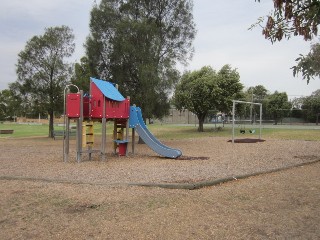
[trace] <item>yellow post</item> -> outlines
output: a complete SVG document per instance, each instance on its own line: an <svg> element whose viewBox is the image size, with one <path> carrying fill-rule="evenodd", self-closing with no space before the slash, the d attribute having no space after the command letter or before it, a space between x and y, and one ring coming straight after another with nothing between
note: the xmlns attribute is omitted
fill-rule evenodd
<svg viewBox="0 0 320 240"><path fill-rule="evenodd" d="M86 146L86 122L82 122L82 147L85 148Z"/></svg>

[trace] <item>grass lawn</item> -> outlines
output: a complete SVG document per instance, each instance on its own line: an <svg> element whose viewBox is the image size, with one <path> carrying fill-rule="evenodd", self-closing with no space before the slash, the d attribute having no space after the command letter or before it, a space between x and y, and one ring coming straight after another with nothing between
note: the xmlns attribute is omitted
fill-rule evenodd
<svg viewBox="0 0 320 240"><path fill-rule="evenodd" d="M205 137L232 137L232 132L231 125L227 125L224 127L220 126L219 130L215 129L215 125L205 125L205 131L200 133L195 125L160 124L147 125L149 129L158 139L179 139ZM290 128L287 126L279 126L276 128L267 125L262 128L262 138L269 138L289 140L307 140L320 141L320 128L310 129L309 128L301 129L301 127L290 126ZM0 138L9 138L32 137L44 137L48 136L48 125L32 125L22 124L6 123L4 124L0 124L0 129L10 129L14 130L14 134L0 134ZM248 128L245 134L239 134L239 128L235 128L235 138L259 138L259 128L255 128L255 133L253 134L248 133ZM95 123L94 128L95 134L100 135L101 133L101 123ZM113 128L113 122L107 124L107 134L111 136ZM60 126L55 126L55 130L61 130L64 128Z"/></svg>
<svg viewBox="0 0 320 240"><path fill-rule="evenodd" d="M49 130L48 125L37 125L17 124L0 124L0 130L7 129L14 130L14 133L12 134L0 134L0 138L5 138L18 137L16 138L23 137L31 137L36 136L34 137L43 136L48 136L48 132Z"/></svg>

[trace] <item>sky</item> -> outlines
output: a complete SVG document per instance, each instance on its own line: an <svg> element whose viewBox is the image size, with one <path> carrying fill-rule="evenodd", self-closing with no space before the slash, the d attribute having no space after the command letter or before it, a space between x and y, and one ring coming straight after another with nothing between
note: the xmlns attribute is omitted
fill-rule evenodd
<svg viewBox="0 0 320 240"><path fill-rule="evenodd" d="M180 71L191 70L198 70L204 66L210 66L217 71L226 64L230 64L232 68L236 68L240 75L240 81L246 87L261 85L265 86L271 93L275 91L286 92L290 99L298 97L311 95L315 90L320 89L320 79L311 80L309 84L300 76L294 77L290 68L295 65L295 59L301 54L308 54L311 42L305 42L300 36L272 44L265 39L260 28L248 29L259 17L267 15L273 8L273 0L264 0L259 3L253 0L230 0L226 1L218 0L194 0L193 16L197 31L196 37L194 41L194 54L192 59L186 67L179 66ZM26 44L33 36L44 34L45 28L64 25L68 26L72 29L75 36L76 49L70 61L77 62L84 54L83 44L89 33L90 12L95 0L57 0L53 1L35 0L22 1L18 0L1 0L0 14L0 90L8 88L8 83L15 82L17 78L15 73L18 54L23 50Z"/></svg>

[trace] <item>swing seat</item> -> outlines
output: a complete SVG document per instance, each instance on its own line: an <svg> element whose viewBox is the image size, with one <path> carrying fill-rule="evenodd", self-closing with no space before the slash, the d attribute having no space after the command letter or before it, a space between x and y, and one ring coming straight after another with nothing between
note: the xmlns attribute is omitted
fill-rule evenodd
<svg viewBox="0 0 320 240"><path fill-rule="evenodd" d="M245 130L244 129L240 129L240 133L243 134L245 134Z"/></svg>

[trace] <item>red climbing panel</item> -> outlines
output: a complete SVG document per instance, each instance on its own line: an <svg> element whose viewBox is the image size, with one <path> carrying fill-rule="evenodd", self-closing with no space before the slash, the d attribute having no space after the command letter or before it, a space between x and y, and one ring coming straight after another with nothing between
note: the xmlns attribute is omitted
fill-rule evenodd
<svg viewBox="0 0 320 240"><path fill-rule="evenodd" d="M67 93L66 104L66 113L67 117L72 118L76 118L80 117L80 104L81 100L80 95L79 93L69 93L68 95Z"/></svg>
<svg viewBox="0 0 320 240"><path fill-rule="evenodd" d="M128 99L124 99L126 100L120 102L114 101L107 99L106 104L106 118L109 119L120 119L124 118L125 119L129 118L130 102L130 100Z"/></svg>

